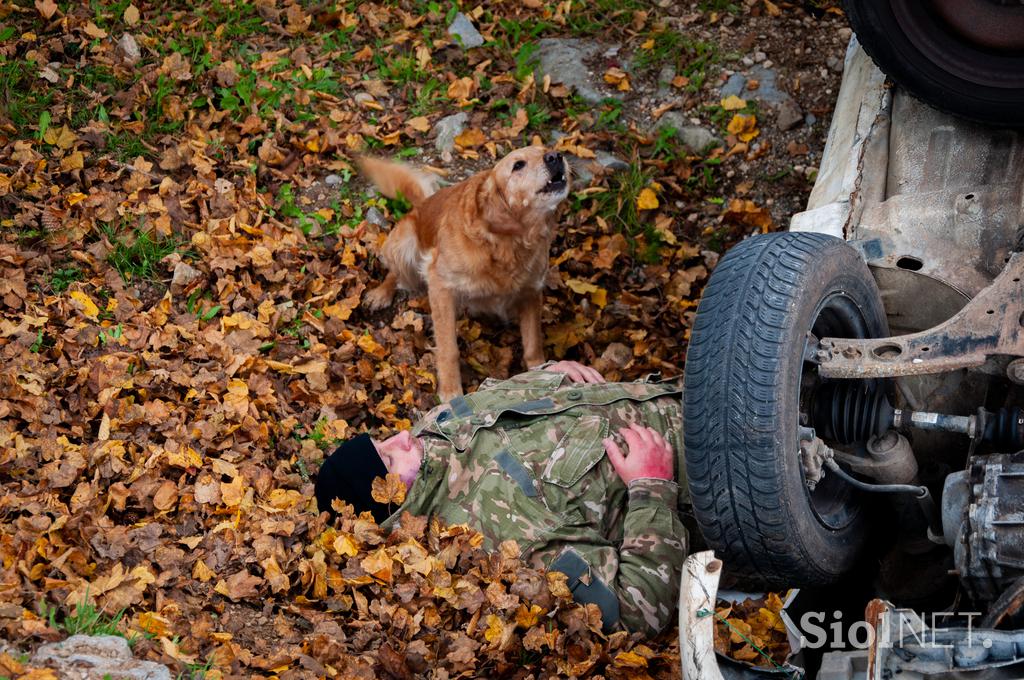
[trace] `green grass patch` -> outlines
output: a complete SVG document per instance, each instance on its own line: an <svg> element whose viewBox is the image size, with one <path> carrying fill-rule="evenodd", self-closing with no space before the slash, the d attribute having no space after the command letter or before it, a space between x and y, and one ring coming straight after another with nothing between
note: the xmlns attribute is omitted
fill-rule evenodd
<svg viewBox="0 0 1024 680"><path fill-rule="evenodd" d="M179 243L172 237L155 237L140 227L135 229L127 236L120 235L112 228L107 227L105 232L113 247L106 260L121 276L127 282L137 279L155 280L162 266L160 262L165 257L178 249Z"/></svg>
<svg viewBox="0 0 1024 680"><path fill-rule="evenodd" d="M39 87L35 85L37 67L34 62L23 59L8 59L0 58L0 120L7 119L18 129L21 139L31 136L30 126L37 125L44 113L49 116L48 109L52 102L52 94L49 87Z"/></svg>
<svg viewBox="0 0 1024 680"><path fill-rule="evenodd" d="M616 174L612 180L608 191L588 196L582 200L593 201L592 207L595 214L600 216L608 223L612 230L622 234L629 245L632 255L637 259L646 263L656 262L659 257L658 249L661 245L661 238L648 216L638 209L637 200L642 190L651 184L651 173L643 168L638 161L633 161L627 170Z"/></svg>
<svg viewBox="0 0 1024 680"><path fill-rule="evenodd" d="M84 279L84 274L78 267L74 266L58 269L52 271L49 277L49 285L51 290L55 293L62 293L73 283Z"/></svg>
<svg viewBox="0 0 1024 680"><path fill-rule="evenodd" d="M69 612L56 606L48 605L45 600L40 602L39 609L40 616L46 619L51 628L65 633L70 636L78 634L89 635L112 635L126 638L131 645L137 640L137 635L127 636L121 629L121 625L125 612L124 608L112 615L106 613L98 609L94 605L83 599Z"/></svg>

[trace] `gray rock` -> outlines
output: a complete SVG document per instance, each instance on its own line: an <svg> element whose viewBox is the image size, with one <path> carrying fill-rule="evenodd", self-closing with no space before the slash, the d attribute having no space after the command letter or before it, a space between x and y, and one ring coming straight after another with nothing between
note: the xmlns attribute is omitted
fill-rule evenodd
<svg viewBox="0 0 1024 680"><path fill-rule="evenodd" d="M700 152L713 144L721 145L722 141L712 132L702 126L693 124L678 111L669 111L662 115L658 122L658 128L671 127L675 129L677 136L684 145L694 152Z"/></svg>
<svg viewBox="0 0 1024 680"><path fill-rule="evenodd" d="M388 225L387 220L381 211L375 207L370 207L365 214L365 219L372 224L383 227Z"/></svg>
<svg viewBox="0 0 1024 680"><path fill-rule="evenodd" d="M329 186L337 186L343 184L343 178L336 174L328 174L324 179L324 183Z"/></svg>
<svg viewBox="0 0 1024 680"><path fill-rule="evenodd" d="M436 123L432 131L435 137L435 148L440 152L450 152L454 149L455 139L463 131L468 120L468 115L465 111L444 117Z"/></svg>
<svg viewBox="0 0 1024 680"><path fill-rule="evenodd" d="M30 665L43 666L56 670L57 676L65 680L98 680L105 677L114 680L171 680L172 676L168 668L158 663L134 659L126 638L116 636L98 636L74 635L61 642L40 646L29 661Z"/></svg>
<svg viewBox="0 0 1024 680"><path fill-rule="evenodd" d="M590 168L592 161L569 155L568 160L571 172L571 178L574 189L582 186L588 186L594 178L594 173Z"/></svg>
<svg viewBox="0 0 1024 680"><path fill-rule="evenodd" d="M483 45L484 39L472 22L466 15L460 12L455 17L452 23L448 28L448 33L455 38L465 48L474 48Z"/></svg>
<svg viewBox="0 0 1024 680"><path fill-rule="evenodd" d="M792 130L800 125L804 120L804 113L796 102L790 99L781 104L779 108L776 120L777 126L779 130L784 131Z"/></svg>
<svg viewBox="0 0 1024 680"><path fill-rule="evenodd" d="M602 150L595 151L596 157L596 161L605 168L612 171L621 171L629 169L630 165L625 161L612 154Z"/></svg>
<svg viewBox="0 0 1024 680"><path fill-rule="evenodd" d="M202 272L183 261L179 261L175 266L172 275L171 288L172 292L179 292L185 289L188 285L198 277L202 276Z"/></svg>
<svg viewBox="0 0 1024 680"><path fill-rule="evenodd" d="M141 59L141 51L134 37L129 33L124 33L117 43L117 49L126 64L131 65L138 63Z"/></svg>
<svg viewBox="0 0 1024 680"><path fill-rule="evenodd" d="M670 64L663 67L659 72L657 81L659 94L665 94L669 92L671 88L671 83L677 74L676 69Z"/></svg>
<svg viewBox="0 0 1024 680"><path fill-rule="evenodd" d="M730 77L720 91L723 98L734 95L746 100L752 99L761 103L773 105L780 105L791 98L789 94L779 89L776 83L776 72L772 69L757 64L746 73L737 73ZM746 87L748 80L758 80L759 85L756 90L748 90Z"/></svg>
<svg viewBox="0 0 1024 680"><path fill-rule="evenodd" d="M559 82L574 90L586 102L596 104L607 98L621 99L621 94L605 85L601 74L595 74L590 71L585 62L602 54L607 48L600 44L588 40L565 38L546 38L539 41L539 49L540 69L543 75L548 75L553 82Z"/></svg>

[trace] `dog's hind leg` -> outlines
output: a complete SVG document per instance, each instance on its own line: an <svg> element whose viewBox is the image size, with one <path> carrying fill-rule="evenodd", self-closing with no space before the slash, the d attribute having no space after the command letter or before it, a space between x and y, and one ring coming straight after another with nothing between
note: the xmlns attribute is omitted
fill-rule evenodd
<svg viewBox="0 0 1024 680"><path fill-rule="evenodd" d="M397 286L398 278L394 272L389 272L382 283L378 286L370 290L365 294L363 302L366 307L373 312L391 306Z"/></svg>

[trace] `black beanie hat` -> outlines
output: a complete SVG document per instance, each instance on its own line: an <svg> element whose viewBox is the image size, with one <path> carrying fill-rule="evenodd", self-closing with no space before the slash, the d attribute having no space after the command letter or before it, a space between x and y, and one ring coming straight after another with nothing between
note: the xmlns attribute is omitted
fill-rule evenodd
<svg viewBox="0 0 1024 680"><path fill-rule="evenodd" d="M369 435L364 433L350 439L342 444L326 459L321 467L315 483L315 492L319 510L334 513L331 507L331 500L338 498L352 505L357 513L369 510L377 522L381 523L390 516L389 506L374 500L371 495L372 481L378 477L386 477L387 470L376 449Z"/></svg>

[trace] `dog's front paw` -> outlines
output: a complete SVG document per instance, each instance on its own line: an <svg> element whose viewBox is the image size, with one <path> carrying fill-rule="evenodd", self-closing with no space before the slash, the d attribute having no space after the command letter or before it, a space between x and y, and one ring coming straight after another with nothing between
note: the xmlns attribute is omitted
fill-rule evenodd
<svg viewBox="0 0 1024 680"><path fill-rule="evenodd" d="M457 390L447 390L438 392L438 397L441 403L446 403L450 402L453 398L459 397L463 395L463 391L461 388Z"/></svg>
<svg viewBox="0 0 1024 680"><path fill-rule="evenodd" d="M386 284L383 284L370 290L364 295L363 306L366 307L371 311L378 311L390 306L394 297L394 288Z"/></svg>

